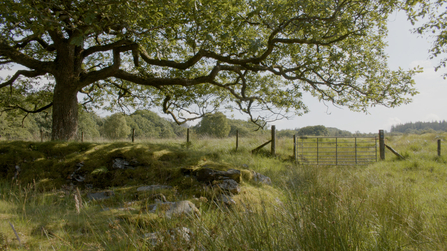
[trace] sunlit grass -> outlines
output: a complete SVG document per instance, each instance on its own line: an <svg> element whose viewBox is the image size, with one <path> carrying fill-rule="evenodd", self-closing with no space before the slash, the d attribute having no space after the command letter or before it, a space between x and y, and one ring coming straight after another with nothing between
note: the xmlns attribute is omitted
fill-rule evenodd
<svg viewBox="0 0 447 251"><path fill-rule="evenodd" d="M341 166L321 167L295 165L291 158L293 149L292 139L278 139L276 156L269 155L269 145L257 154L252 155L250 151L270 139L266 138L240 138L238 151L235 150L235 139L193 138L190 146L186 145L184 140L149 140L145 142L59 143L2 142L0 146L2 175L9 178L0 182L0 250L187 250L191 248L210 250L444 250L447 245L447 147L443 147L441 157L437 157L437 139L446 140L446 134L388 136L385 142L407 158L402 161L387 150L385 160L366 166ZM204 166L227 169L252 170L268 176L273 180L272 186L257 184L247 180L242 181L241 193L233 197L237 204L229 208L213 201L213 193L201 189L201 185L192 179L182 176L179 171L183 167L199 168ZM208 198L197 204L202 215L169 219L141 209L153 202L149 193L135 197L137 186L151 184L169 184L175 188L161 191L169 201L198 198L202 196ZM60 186L66 183L65 176L71 172L81 160L84 164L84 169L93 175L125 183L121 186L106 187L117 195L104 201L93 201L86 198L88 189L82 187L81 194L83 199L80 213L76 211L75 189ZM192 241L166 241L154 245L144 234L157 232L169 239L168 231L180 227L187 227L195 233ZM120 171L119 176L110 168L111 160L116 157L138 160L143 166L128 172ZM27 173L24 169L17 179L13 179L16 165L26 169L31 162L34 170ZM21 241L20 245L9 223L13 224ZM60 176L61 182L54 182ZM127 207L135 210L121 210Z"/></svg>

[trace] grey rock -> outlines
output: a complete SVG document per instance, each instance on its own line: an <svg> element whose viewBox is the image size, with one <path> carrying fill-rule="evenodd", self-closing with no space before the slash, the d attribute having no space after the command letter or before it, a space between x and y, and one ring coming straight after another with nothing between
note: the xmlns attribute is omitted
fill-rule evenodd
<svg viewBox="0 0 447 251"><path fill-rule="evenodd" d="M173 216L177 217L185 214L188 215L196 215L200 216L200 212L197 208L192 202L186 200L184 201L174 202L166 212L166 215L169 219Z"/></svg>
<svg viewBox="0 0 447 251"><path fill-rule="evenodd" d="M103 191L105 192L89 193L88 192L87 197L92 200L102 200L110 198L116 195L115 194L113 191Z"/></svg>
<svg viewBox="0 0 447 251"><path fill-rule="evenodd" d="M180 246L183 244L187 244L191 242L194 237L194 233L189 228L183 227L179 227L177 228L171 229L167 231L162 233L160 232L148 233L144 234L144 238L152 244L152 246L156 246L156 245L161 243L165 240L164 236L168 237L169 236L171 240L166 240L172 243L176 246Z"/></svg>
<svg viewBox="0 0 447 251"><path fill-rule="evenodd" d="M164 185L151 185L149 186L144 186L137 188L137 191L141 192L142 191L152 191L164 189L172 189L172 186Z"/></svg>
<svg viewBox="0 0 447 251"><path fill-rule="evenodd" d="M231 169L227 170L229 171L221 171L215 170L208 168L203 168L196 171L195 172L195 177L196 175L198 181L203 182L211 182L217 180L225 180L229 179L233 180L237 182L240 182L241 177L241 173L239 170Z"/></svg>
<svg viewBox="0 0 447 251"><path fill-rule="evenodd" d="M266 184L268 185L272 185L272 182L270 178L259 173L253 171L253 181L260 183Z"/></svg>
<svg viewBox="0 0 447 251"><path fill-rule="evenodd" d="M118 169L125 169L129 167L130 165L130 163L126 160L121 158L117 158L113 160L113 162L112 167Z"/></svg>
<svg viewBox="0 0 447 251"><path fill-rule="evenodd" d="M217 196L217 201L222 203L226 205L227 206L235 205L236 203L231 196L223 194L221 194L218 198Z"/></svg>
<svg viewBox="0 0 447 251"><path fill-rule="evenodd" d="M220 182L215 185L224 191L230 192L232 194L239 194L240 192L240 188L237 182L233 180L224 180Z"/></svg>
<svg viewBox="0 0 447 251"><path fill-rule="evenodd" d="M84 163L82 162L78 163L77 162L76 167L77 167L75 171L70 175L69 175L68 179L77 181L78 182L84 182L85 179L86 178L78 173L84 165Z"/></svg>
<svg viewBox="0 0 447 251"><path fill-rule="evenodd" d="M170 202L159 202L155 204L152 204L147 206L147 210L153 213L154 213L158 210L160 211L164 211L167 218L172 218L173 216L176 217L184 215L196 215L200 216L200 212L197 208L192 202L185 200L186 201Z"/></svg>

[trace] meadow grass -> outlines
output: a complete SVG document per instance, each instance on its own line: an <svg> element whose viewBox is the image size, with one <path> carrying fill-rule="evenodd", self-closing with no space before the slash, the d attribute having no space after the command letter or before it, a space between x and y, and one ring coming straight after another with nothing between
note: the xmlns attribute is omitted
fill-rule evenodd
<svg viewBox="0 0 447 251"><path fill-rule="evenodd" d="M269 139L241 139L238 151L234 149L234 139L220 139L199 138L187 147L182 140L153 140L131 144L127 142L79 143L37 143L21 142L1 142L0 147L1 156L9 168L0 186L0 250L189 250L193 248L197 250L444 250L447 245L447 164L447 147L443 148L440 158L436 152L436 139L446 140L447 134L425 134L392 136L387 137L385 142L407 158L402 161L387 150L386 160L366 166L315 166L297 165L291 159L293 146L291 139L281 139L278 143L278 156L270 156L267 149L253 156L250 151ZM74 196L75 190L61 187L59 182L49 182L60 187L41 186L42 181L38 179L28 183L13 178L13 163L30 163L31 159L22 160L23 156L35 159L35 170L29 173L37 177L58 180L54 174L44 174L57 168L71 170L78 161L84 161L85 166L92 165L91 172L102 166L106 167L108 177L114 177L108 166L111 158L118 156L143 162L152 167L136 171L145 173L145 178L135 179L120 186L107 187L115 192L116 197L102 201L91 201L86 198L86 190L81 191L83 199L81 211L77 212ZM180 167L198 167L209 166L223 169L234 168L242 170L250 169L270 177L273 182L272 186L259 184L249 180L242 181L241 193L233 197L237 204L229 208L213 201L213 194L205 190L195 181L178 173ZM201 216L187 216L169 219L156 213L119 210L128 207L139 209L152 202L149 195L141 195L135 199L136 186L150 183L171 184L175 189L163 191L169 201L207 197L198 204ZM187 227L195 233L190 242L170 239L169 231L181 227ZM144 235L155 231L167 241L154 243ZM18 233L21 243L17 240L9 223L13 224ZM40 171L41 165L53 165ZM129 178L130 174L122 172L123 177Z"/></svg>

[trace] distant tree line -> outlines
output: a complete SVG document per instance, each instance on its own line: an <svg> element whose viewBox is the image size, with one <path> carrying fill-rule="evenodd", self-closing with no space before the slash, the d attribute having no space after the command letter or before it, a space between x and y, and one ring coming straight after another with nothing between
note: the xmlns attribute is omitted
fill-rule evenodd
<svg viewBox="0 0 447 251"><path fill-rule="evenodd" d="M130 138L132 133L132 129L135 129L135 136L141 138L166 138L181 137L186 135L186 127L178 125L174 122L161 117L157 113L147 110L139 110L129 115L121 113L116 113L106 117L102 117L93 112L87 112L80 109L78 128L78 138L83 133L84 139L89 140L104 138L113 140L117 139ZM32 114L25 118L22 116L17 116L11 113L0 113L0 135L2 139L17 140L35 140L39 139L42 131L45 136L49 136L52 128L52 119L51 110L49 112Z"/></svg>
<svg viewBox="0 0 447 251"><path fill-rule="evenodd" d="M444 119L443 121L423 122L411 122L403 124L393 125L391 128L391 132L394 133L408 133L419 134L432 132L437 131L447 131L447 123Z"/></svg>
<svg viewBox="0 0 447 251"><path fill-rule="evenodd" d="M165 138L186 137L187 125L180 126L173 121L165 118L160 117L157 113L149 110L138 110L129 115L122 113L117 113L102 117L93 112L86 112L80 108L78 129L79 139L82 132L85 140L106 139L113 140L131 138L133 128L135 131L135 137L140 139L149 138ZM201 136L220 138L233 137L238 133L240 137L254 137L270 133L270 127L266 128L262 128L248 121L227 118L224 113L219 112L206 116L196 125L191 127L190 133ZM11 113L4 113L0 114L0 134L3 139L16 140L39 140L41 130L48 139L51 131L51 109L46 113L31 114L27 117L17 116ZM277 131L277 137L293 137L293 135L304 136L335 136L339 137L356 136L370 136L373 134L352 133L348 131L321 125L314 125L301 128L281 130Z"/></svg>
<svg viewBox="0 0 447 251"><path fill-rule="evenodd" d="M358 131L354 133L345 130L341 130L337 128L331 127L326 127L322 125L316 125L314 126L307 126L302 128L298 128L291 130L282 130L277 133L278 137L293 137L293 135L302 136L318 136L341 137L352 137L371 136L375 136L375 134L373 133L362 133Z"/></svg>

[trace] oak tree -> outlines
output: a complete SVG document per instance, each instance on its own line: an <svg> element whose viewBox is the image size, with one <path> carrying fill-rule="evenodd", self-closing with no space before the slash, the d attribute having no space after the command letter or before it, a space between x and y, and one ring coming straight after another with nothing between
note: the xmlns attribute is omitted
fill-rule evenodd
<svg viewBox="0 0 447 251"><path fill-rule="evenodd" d="M278 0L234 0L228 1L206 0L91 0L2 0L0 4L0 67L14 71L11 76L0 81L0 89L20 88L26 91L25 96L42 95L31 104L2 104L9 109L20 109L24 112L35 112L53 107L52 140L69 140L75 138L78 122L78 95L83 106L88 109L106 106L112 108L132 106L140 109L158 107L179 123L198 118L222 108L238 110L248 116L251 121L263 126L266 122L287 117L292 113L299 115L308 111L301 95L306 91L320 100L347 107L355 111L366 111L368 107L378 105L393 107L409 102L412 95L416 94L412 79L416 69L392 71L387 68L384 39L387 32L386 24L388 15L398 7L397 0L302 0L298 1Z"/></svg>

